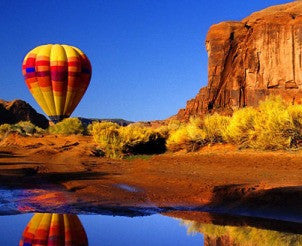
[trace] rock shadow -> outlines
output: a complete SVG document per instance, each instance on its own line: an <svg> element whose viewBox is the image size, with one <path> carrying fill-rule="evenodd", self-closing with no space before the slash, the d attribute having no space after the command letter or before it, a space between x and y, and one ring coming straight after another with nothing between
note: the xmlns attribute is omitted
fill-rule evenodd
<svg viewBox="0 0 302 246"><path fill-rule="evenodd" d="M16 155L9 151L0 151L0 158L15 158L24 157L22 156Z"/></svg>
<svg viewBox="0 0 302 246"><path fill-rule="evenodd" d="M111 175L118 175L118 173L94 172L62 172L58 173L54 172L46 173L38 173L38 166L33 168L9 169L1 170L0 177L0 187L3 187L11 189L21 189L38 188L36 189L43 188L44 190L45 185L50 184L57 184L59 185L64 182L82 180L97 180L106 178L106 176Z"/></svg>
<svg viewBox="0 0 302 246"><path fill-rule="evenodd" d="M258 186L250 186L243 184L232 184L234 185L218 186L214 187L212 198L208 205L210 209L230 214L234 214L272 218L279 218L283 220L288 220L302 222L302 186L295 186L279 187L268 189L263 189Z"/></svg>

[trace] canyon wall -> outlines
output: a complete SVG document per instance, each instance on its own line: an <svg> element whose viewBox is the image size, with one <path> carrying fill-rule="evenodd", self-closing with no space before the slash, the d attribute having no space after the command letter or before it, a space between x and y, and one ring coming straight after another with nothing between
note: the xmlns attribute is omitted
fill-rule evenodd
<svg viewBox="0 0 302 246"><path fill-rule="evenodd" d="M278 94L291 103L302 104L302 1L297 1L287 4L275 6L254 13L241 21L233 21L223 22L212 26L207 34L206 43L206 47L208 54L208 85L200 90L196 97L188 101L185 109L181 109L175 117L182 120L194 116L214 112L220 112L229 114L238 108L246 106L255 106L268 95L273 94Z"/></svg>

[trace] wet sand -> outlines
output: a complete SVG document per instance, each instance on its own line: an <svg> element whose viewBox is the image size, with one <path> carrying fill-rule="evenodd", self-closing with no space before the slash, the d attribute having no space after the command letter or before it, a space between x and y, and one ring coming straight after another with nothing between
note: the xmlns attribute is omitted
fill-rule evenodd
<svg viewBox="0 0 302 246"><path fill-rule="evenodd" d="M106 158L94 157L91 151L95 146L92 137L86 136L73 136L63 137L48 135L41 137L23 137L16 135L10 135L0 142L0 183L2 187L10 188L33 189L49 184L55 184L62 187L62 194L57 192L37 193L35 199L31 198L29 210L36 211L38 206L62 207L67 205L75 208L84 207L109 211L115 208L123 213L132 210L138 212L143 208L147 211L167 212L184 210L205 211L283 219L298 222L302 222L302 151L285 151L267 152L248 150L237 150L235 146L227 145L208 146L195 153L164 154L151 157L147 159L117 160Z"/></svg>

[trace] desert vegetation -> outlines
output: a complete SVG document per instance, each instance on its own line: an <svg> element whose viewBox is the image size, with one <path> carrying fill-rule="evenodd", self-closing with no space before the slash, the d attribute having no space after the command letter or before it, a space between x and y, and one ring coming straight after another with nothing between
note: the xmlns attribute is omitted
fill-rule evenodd
<svg viewBox="0 0 302 246"><path fill-rule="evenodd" d="M118 158L131 155L152 154L164 153L166 149L165 144L165 139L163 135L159 132L149 127L146 127L140 124L132 124L125 127L122 127L115 123L109 122L96 122L92 124L90 131L95 141L100 149L105 155L109 157Z"/></svg>
<svg viewBox="0 0 302 246"><path fill-rule="evenodd" d="M17 133L23 135L31 135L29 136L43 134L45 131L42 129L32 124L31 122L27 121L22 121L16 124L4 124L0 125L0 137L4 137L10 133Z"/></svg>
<svg viewBox="0 0 302 246"><path fill-rule="evenodd" d="M237 146L240 148L250 148L264 150L277 150L298 149L302 144L302 105L289 105L278 96L272 96L261 102L258 107L247 107L236 110L232 116L224 116L216 113L200 118L192 118L187 122L181 122L177 120L171 120L165 124L156 128L140 123L136 123L125 126L121 126L115 123L109 122L95 122L87 126L81 122L78 118L68 118L56 124L52 125L46 130L40 128L35 126L29 122L22 122L12 125L6 124L0 125L0 136L3 137L12 132L24 135L38 135L45 134L68 135L78 134L83 135L91 135L97 145L96 153L100 156L106 156L116 158L125 157L133 155L156 154L165 152L167 150L171 152L184 151L189 152L196 151L206 145L221 143L229 143Z"/></svg>
<svg viewBox="0 0 302 246"><path fill-rule="evenodd" d="M52 134L66 135L79 134L84 134L86 133L86 129L82 123L78 118L67 118L53 125L48 128L48 132Z"/></svg>
<svg viewBox="0 0 302 246"><path fill-rule="evenodd" d="M279 96L272 96L261 102L257 108L248 107L236 110L232 116L225 116L217 114L209 115L201 119L192 119L187 123L179 124L179 127L171 130L167 139L167 144L168 150L175 151L183 149L189 151L193 151L207 144L222 143L229 143L234 144L241 148L249 148L265 150L273 150L298 148L302 140L302 105L289 105L282 100Z"/></svg>

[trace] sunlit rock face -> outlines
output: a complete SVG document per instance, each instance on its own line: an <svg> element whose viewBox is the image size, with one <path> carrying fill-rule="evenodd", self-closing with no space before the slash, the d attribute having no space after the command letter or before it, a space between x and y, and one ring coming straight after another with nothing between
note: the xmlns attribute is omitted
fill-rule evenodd
<svg viewBox="0 0 302 246"><path fill-rule="evenodd" d="M181 109L177 114L177 118L182 119L187 119L193 115L202 115L209 112L216 111L227 113L231 113L234 109L246 106L255 106L269 94L280 94L283 98L292 103L302 103L302 1L297 1L287 4L274 6L255 13L246 18L241 21L233 21L223 22L212 26L207 34L206 43L206 47L208 54L208 85L200 90L196 97L188 101L185 109Z"/></svg>

